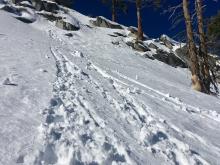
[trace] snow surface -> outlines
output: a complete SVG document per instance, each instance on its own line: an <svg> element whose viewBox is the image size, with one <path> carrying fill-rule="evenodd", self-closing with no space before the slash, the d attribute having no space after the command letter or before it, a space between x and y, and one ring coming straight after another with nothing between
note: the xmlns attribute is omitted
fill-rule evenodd
<svg viewBox="0 0 220 165"><path fill-rule="evenodd" d="M16 19L15 15L0 11L0 19L1 23L0 30L0 83L0 121L1 125L0 132L0 164L5 165L23 164L28 165L47 165L51 164L62 165L95 165L99 164L105 165L166 164L170 165L175 164L185 165L202 164L218 165L220 158L220 102L219 98L196 92L190 88L190 74L187 69L175 68L158 61L145 58L127 46L123 37L113 37L109 35L115 32L125 33L124 30L117 30L88 26L90 18L75 11L69 11L69 15L79 23L80 30L72 33L73 37L66 36L66 31L57 28L51 23L39 16L37 22L30 24L26 24ZM117 40L119 45L111 44Z"/></svg>

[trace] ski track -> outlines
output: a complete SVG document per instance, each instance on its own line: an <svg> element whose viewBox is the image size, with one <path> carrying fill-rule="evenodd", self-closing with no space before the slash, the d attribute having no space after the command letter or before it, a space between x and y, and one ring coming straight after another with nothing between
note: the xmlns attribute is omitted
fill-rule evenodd
<svg viewBox="0 0 220 165"><path fill-rule="evenodd" d="M203 110L184 103L177 98L168 95L156 90L137 81L129 78L117 72L112 72L119 76L121 80L108 74L108 73L98 67L90 61L79 51L65 52L62 48L66 43L51 32L50 35L53 39L57 39L61 46L51 45L51 52L56 60L57 70L57 79L54 85L54 96L51 100L49 108L44 110L45 122L42 126L41 131L42 138L45 142L44 147L39 153L35 160L35 164L56 164L60 165L65 164L112 164L113 162L117 164L142 164L145 162L139 162L139 158L134 156L140 154L147 154L137 150L140 148L145 150L150 153L156 158L162 158L168 164L210 164L198 154L193 152L188 145L172 135L176 133L180 136L188 135L190 138L198 140L205 145L205 141L195 134L189 132L185 135L183 131L173 125L168 123L163 119L157 117L153 114L153 110L149 106L144 104L141 100L136 100L131 94L139 95L140 93L159 100L175 109L184 111L188 113L192 113L199 116L217 120L219 123L219 114L214 113L214 117L211 110ZM80 67L67 58L66 53L74 57L80 59ZM146 90L141 90L123 81L130 82L144 88ZM98 106L99 99L105 101ZM115 124L120 122L120 126ZM125 141L130 143L125 144ZM113 119L110 118L114 115ZM95 93L96 97L93 97Z"/></svg>

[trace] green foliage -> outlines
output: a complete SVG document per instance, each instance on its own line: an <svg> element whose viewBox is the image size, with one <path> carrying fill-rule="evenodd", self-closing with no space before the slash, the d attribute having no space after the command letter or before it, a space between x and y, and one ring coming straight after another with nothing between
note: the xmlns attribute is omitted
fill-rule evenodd
<svg viewBox="0 0 220 165"><path fill-rule="evenodd" d="M211 39L212 38L220 40L220 10L217 15L211 18L210 23L208 25L208 35Z"/></svg>

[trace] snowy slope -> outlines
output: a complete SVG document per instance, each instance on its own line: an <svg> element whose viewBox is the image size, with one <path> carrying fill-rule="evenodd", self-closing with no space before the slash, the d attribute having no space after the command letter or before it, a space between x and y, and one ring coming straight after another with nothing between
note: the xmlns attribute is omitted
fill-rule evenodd
<svg viewBox="0 0 220 165"><path fill-rule="evenodd" d="M48 39L43 32L38 31L27 25L18 21L7 13L0 11L0 18L1 22L0 31L0 61L1 65L0 70L0 122L1 126L0 133L0 164L5 165L15 164L17 156L18 158L20 154L26 154L32 150L36 136L32 136L38 134L38 127L41 122L41 117L38 111L46 107L52 96L52 84L55 79L56 68L54 60L50 53L50 49L48 47ZM7 78L9 81L9 85L5 85ZM50 57L49 60L46 56Z"/></svg>
<svg viewBox="0 0 220 165"><path fill-rule="evenodd" d="M147 59L127 46L123 37L111 37L114 32L126 33L126 30L117 30L87 26L92 19L74 11L70 11L68 16L80 25L80 31L71 32L73 37L66 37L67 31L59 29L52 23L39 16L36 22L30 24L26 24L14 18L13 14L0 11L0 47L1 62L0 69L1 92L0 107L0 161L1 165L26 164L47 165L51 164L62 165L130 164L179 164L183 165L202 164L211 164L218 165L220 158L220 102L218 98L193 91L190 87L190 72L186 69L174 68L156 60ZM12 83L7 86L3 82L8 78ZM111 44L118 41L119 45Z"/></svg>

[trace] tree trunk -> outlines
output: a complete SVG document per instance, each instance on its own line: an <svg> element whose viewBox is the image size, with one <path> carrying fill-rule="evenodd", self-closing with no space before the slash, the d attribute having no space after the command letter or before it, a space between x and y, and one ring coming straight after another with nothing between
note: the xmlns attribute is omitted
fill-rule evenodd
<svg viewBox="0 0 220 165"><path fill-rule="evenodd" d="M196 51L196 47L194 42L193 31L191 19L191 16L190 16L188 0L183 0L183 8L184 16L185 20L186 28L188 43L188 48L190 59L190 68L192 75L192 88L198 91L202 91L202 87L200 79L200 72L198 60Z"/></svg>
<svg viewBox="0 0 220 165"><path fill-rule="evenodd" d="M141 12L142 0L136 0L137 15L138 25L138 32L137 39L139 40L143 40L144 36L143 38L143 30L142 25Z"/></svg>
<svg viewBox="0 0 220 165"><path fill-rule="evenodd" d="M116 0L112 0L112 21L115 22L116 22Z"/></svg>
<svg viewBox="0 0 220 165"><path fill-rule="evenodd" d="M198 27L200 43L200 55L202 58L202 62L201 66L202 71L205 90L206 93L210 93L210 86L211 80L209 64L208 59L208 52L207 48L206 37L204 32L203 15L202 4L202 0L196 0L195 5L196 3L196 10L198 22Z"/></svg>

